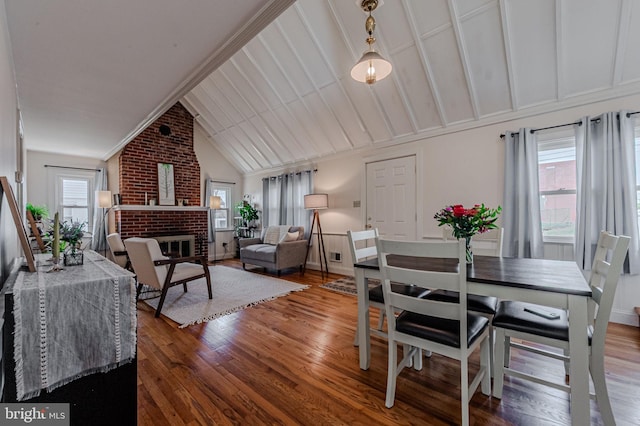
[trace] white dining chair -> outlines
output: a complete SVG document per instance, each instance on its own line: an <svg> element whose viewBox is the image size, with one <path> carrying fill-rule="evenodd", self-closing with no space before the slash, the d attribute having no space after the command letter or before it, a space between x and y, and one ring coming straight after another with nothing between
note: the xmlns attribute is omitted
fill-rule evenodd
<svg viewBox="0 0 640 426"><path fill-rule="evenodd" d="M490 352L490 362L492 377L494 372L494 333L492 328L491 321L496 312L498 301L497 297L471 294L467 294L467 306L469 310L482 315L488 318L490 322L489 327L490 331L489 335L491 351ZM474 254L497 257L502 257L502 242L503 228L491 229L484 233L474 235L472 239L472 247ZM457 292L440 289L436 289L429 293L426 297L433 300L437 300L445 302L456 302L459 297ZM456 241L451 229L449 226L443 226L443 239L446 241Z"/></svg>
<svg viewBox="0 0 640 426"><path fill-rule="evenodd" d="M604 361L605 338L615 293L626 255L630 238L625 236L618 236L602 231L599 237L593 262L589 282L592 292L592 296L588 306L589 322L588 336L590 347L590 354L569 354L569 323L567 310L516 301L501 301L493 320L493 326L496 331L496 349L494 387L494 396L501 398L503 393L504 375L512 376L547 385L567 392L571 391L570 385L544 379L530 372L518 371L510 367L511 346L517 348L563 361L565 368L565 374L568 374L568 363L575 357L588 356L590 374L594 384L595 394L591 394L597 401L603 421L607 425L615 425L615 420L609 399L605 380ZM563 349L563 355L539 347L531 346L530 342ZM522 339L522 343L514 342L511 338Z"/></svg>
<svg viewBox="0 0 640 426"><path fill-rule="evenodd" d="M376 228L360 231L347 231L352 259L354 264L358 262L377 257L377 252L375 240L378 236L378 230ZM387 334L383 331L385 317L385 313L383 293L381 284L369 289L369 306L379 310L379 318L377 328L371 328L370 333L386 338ZM407 285L393 284L396 291L411 297L424 297L429 291L423 288L412 285ZM356 332L354 340L354 346L358 346L358 330L359 324L356 328Z"/></svg>
<svg viewBox="0 0 640 426"><path fill-rule="evenodd" d="M466 265L465 241L445 242L394 241L376 238L388 326L388 374L385 406L390 408L394 405L397 377L405 367L422 368L421 350L433 352L458 360L460 364L461 424L469 425L469 402L480 384L483 395L490 395L491 389L489 365L489 321L486 317L467 312L467 280L466 267L457 267L450 271L424 270L422 265L417 270L415 261L402 266L394 266L388 263L387 255L411 256L420 258L455 259L459 265ZM435 287L457 292L460 296L454 304L435 300L411 298L395 292L390 282L411 283L426 288ZM480 347L480 368L469 384L468 357ZM398 343L403 345L403 359L398 362ZM402 311L396 318L395 311ZM431 358L432 363L438 358Z"/></svg>

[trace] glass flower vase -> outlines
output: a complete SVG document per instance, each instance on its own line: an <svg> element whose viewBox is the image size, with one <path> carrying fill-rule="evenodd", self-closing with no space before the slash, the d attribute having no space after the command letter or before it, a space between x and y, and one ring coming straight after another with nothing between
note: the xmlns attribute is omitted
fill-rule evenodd
<svg viewBox="0 0 640 426"><path fill-rule="evenodd" d="M465 238L465 243L466 263L468 264L472 264L473 262L473 253L471 245L471 238L470 236Z"/></svg>

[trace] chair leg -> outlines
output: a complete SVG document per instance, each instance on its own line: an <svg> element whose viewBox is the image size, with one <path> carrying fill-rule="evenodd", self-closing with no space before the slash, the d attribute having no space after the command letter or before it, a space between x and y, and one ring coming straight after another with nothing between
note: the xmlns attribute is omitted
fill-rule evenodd
<svg viewBox="0 0 640 426"><path fill-rule="evenodd" d="M142 283L138 283L136 291L136 302L137 302L141 293L141 292L143 285Z"/></svg>
<svg viewBox="0 0 640 426"><path fill-rule="evenodd" d="M494 334L495 332L490 322L489 324L489 369L488 373L490 374L490 377L494 377L494 369L495 357L494 353L495 343L495 336Z"/></svg>
<svg viewBox="0 0 640 426"><path fill-rule="evenodd" d="M500 328L495 329L495 344L498 349L495 354L494 365L494 373L493 396L501 400L502 396L504 379L504 369L508 364L508 360L504 359L510 355L507 349L509 347L505 337L505 330Z"/></svg>
<svg viewBox="0 0 640 426"><path fill-rule="evenodd" d="M382 331L383 330L384 322L386 315L386 314L385 310L380 310L378 325L377 329L380 331Z"/></svg>
<svg viewBox="0 0 640 426"><path fill-rule="evenodd" d="M491 368L493 360L492 361L493 343L492 339L485 339L481 345L481 368L485 368L484 375L481 382L481 390L484 395L491 395ZM494 330L490 330L490 337L492 334Z"/></svg>
<svg viewBox="0 0 640 426"><path fill-rule="evenodd" d="M511 338L503 331L504 340L503 344L504 348L503 347L504 353L504 367L509 369L510 363L511 341Z"/></svg>
<svg viewBox="0 0 640 426"><path fill-rule="evenodd" d="M243 261L242 266L243 270L246 270L246 267L244 262Z"/></svg>
<svg viewBox="0 0 640 426"><path fill-rule="evenodd" d="M169 286L165 285L162 290L161 296L156 310L155 315L156 318L160 316L160 314L163 304L165 300L166 296Z"/></svg>
<svg viewBox="0 0 640 426"><path fill-rule="evenodd" d="M460 400L461 404L461 426L469 426L469 389L468 366L468 358L469 357L465 356L460 359L460 382L461 396Z"/></svg>
<svg viewBox="0 0 640 426"><path fill-rule="evenodd" d="M388 373L387 382L386 397L385 406L389 408L393 407L395 398L396 383L397 375L397 345L395 341L389 339L388 344Z"/></svg>
<svg viewBox="0 0 640 426"><path fill-rule="evenodd" d="M596 399L604 425L616 425L615 420L608 394L605 376L604 363L604 354L596 355L592 354L590 362L590 370L595 389Z"/></svg>
<svg viewBox="0 0 640 426"><path fill-rule="evenodd" d="M353 345L356 347L360 346L359 345L359 326L360 325L356 324L356 328Z"/></svg>

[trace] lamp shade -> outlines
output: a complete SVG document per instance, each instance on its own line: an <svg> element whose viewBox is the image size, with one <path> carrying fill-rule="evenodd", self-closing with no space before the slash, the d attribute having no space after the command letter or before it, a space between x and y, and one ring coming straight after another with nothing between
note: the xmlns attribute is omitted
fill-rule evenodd
<svg viewBox="0 0 640 426"><path fill-rule="evenodd" d="M97 200L99 209L100 208L111 208L112 206L112 202L111 191L106 190L108 191L96 191L97 195Z"/></svg>
<svg viewBox="0 0 640 426"><path fill-rule="evenodd" d="M352 78L357 81L372 84L384 78L390 74L392 70L392 65L378 53L374 50L370 50L365 52L356 65L352 68L351 73Z"/></svg>
<svg viewBox="0 0 640 426"><path fill-rule="evenodd" d="M304 209L324 209L328 208L328 194L309 194L304 196Z"/></svg>
<svg viewBox="0 0 640 426"><path fill-rule="evenodd" d="M209 199L209 205L210 209L220 209L221 207L221 197L219 196L215 196L211 195Z"/></svg>

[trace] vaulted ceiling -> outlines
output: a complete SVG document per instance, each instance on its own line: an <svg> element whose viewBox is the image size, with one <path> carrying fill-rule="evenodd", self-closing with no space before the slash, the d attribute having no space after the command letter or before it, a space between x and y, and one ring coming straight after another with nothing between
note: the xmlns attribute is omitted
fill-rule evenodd
<svg viewBox="0 0 640 426"><path fill-rule="evenodd" d="M285 166L343 152L395 144L619 96L640 93L640 50L633 42L640 39L640 4L633 0L387 0L375 10L377 49L394 65L391 75L371 86L351 80L350 69L366 49L365 14L359 7L360 0L298 0L278 16L293 0L192 0L184 3L171 0L138 0L135 5L125 0L87 3L76 0L5 0L27 148L108 158L176 101L181 100L210 137L210 142L244 174Z"/></svg>

